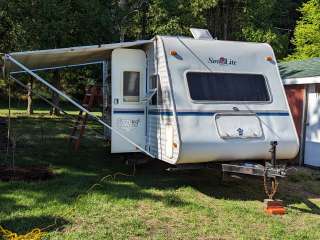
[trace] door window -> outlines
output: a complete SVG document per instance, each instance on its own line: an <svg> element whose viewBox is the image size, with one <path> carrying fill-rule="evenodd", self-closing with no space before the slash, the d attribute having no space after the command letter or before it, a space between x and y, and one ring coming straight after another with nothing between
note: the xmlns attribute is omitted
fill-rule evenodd
<svg viewBox="0 0 320 240"><path fill-rule="evenodd" d="M124 71L123 74L123 102L139 102L140 92L140 72L130 71Z"/></svg>

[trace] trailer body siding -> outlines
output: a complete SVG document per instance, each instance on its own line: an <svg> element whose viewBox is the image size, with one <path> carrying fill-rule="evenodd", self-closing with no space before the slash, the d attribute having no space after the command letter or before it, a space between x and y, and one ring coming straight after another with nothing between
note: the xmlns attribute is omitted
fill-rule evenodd
<svg viewBox="0 0 320 240"><path fill-rule="evenodd" d="M173 113L174 111L173 101L168 70L165 53L161 39L159 37L154 40L154 54L153 67L150 67L155 72L149 71L149 80L152 75L158 75L160 85L162 94L162 104L153 105L149 104L148 108L147 133L147 140L150 150L157 158L170 163L174 163L177 161L179 154L179 139L176 121ZM146 54L151 56L151 52ZM151 57L147 58L151 61ZM151 63L148 63L149 67Z"/></svg>
<svg viewBox="0 0 320 240"><path fill-rule="evenodd" d="M179 158L175 164L238 160L259 159L270 159L270 141L278 141L277 155L278 159L290 159L295 157L298 151L299 143L289 107L287 102L272 48L267 44L237 42L198 40L188 38L164 36L162 40L167 51L167 59L171 84L179 129L180 147ZM265 81L268 99L261 102L213 101L209 100L205 101L192 99L187 79L188 72L195 73L220 74L224 76L228 74L250 74L262 76ZM200 88L200 78L194 87ZM247 133L249 137L240 135L242 131ZM272 61L267 61L265 56L271 56Z"/></svg>

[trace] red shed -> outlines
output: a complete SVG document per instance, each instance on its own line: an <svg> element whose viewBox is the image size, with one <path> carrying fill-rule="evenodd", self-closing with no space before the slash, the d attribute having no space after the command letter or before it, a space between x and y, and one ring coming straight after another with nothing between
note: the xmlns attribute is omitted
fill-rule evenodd
<svg viewBox="0 0 320 240"><path fill-rule="evenodd" d="M297 132L300 138L300 146L299 163L315 167L320 167L320 58L307 59L309 60L287 62L279 64L279 68L287 96L288 101L294 120Z"/></svg>

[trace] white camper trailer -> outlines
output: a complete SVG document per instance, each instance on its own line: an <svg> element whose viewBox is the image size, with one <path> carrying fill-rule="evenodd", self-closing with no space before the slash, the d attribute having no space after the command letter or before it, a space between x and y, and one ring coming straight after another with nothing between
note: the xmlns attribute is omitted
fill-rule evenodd
<svg viewBox="0 0 320 240"><path fill-rule="evenodd" d="M290 159L295 157L299 148L298 138L287 102L272 48L266 43L256 43L221 41L195 34L195 38L171 36L156 36L153 40L74 48L14 53L5 55L5 68L8 75L23 71L27 72L51 88L55 89L35 72L40 70L100 62L104 63L104 107L106 117L97 120L111 131L106 131L106 137L111 138L111 153L142 152L171 164L200 163L219 161L270 159L270 142L277 141L277 159ZM57 90L59 94L71 101L66 95ZM108 75L107 66L111 69Z"/></svg>

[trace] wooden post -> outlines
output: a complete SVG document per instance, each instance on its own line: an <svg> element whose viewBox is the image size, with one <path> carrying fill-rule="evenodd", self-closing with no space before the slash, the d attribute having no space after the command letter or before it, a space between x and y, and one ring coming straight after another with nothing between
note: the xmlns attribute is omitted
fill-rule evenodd
<svg viewBox="0 0 320 240"><path fill-rule="evenodd" d="M27 111L28 115L32 115L33 113L32 97L33 93L32 94L33 88L33 79L34 78L30 77L27 85Z"/></svg>

